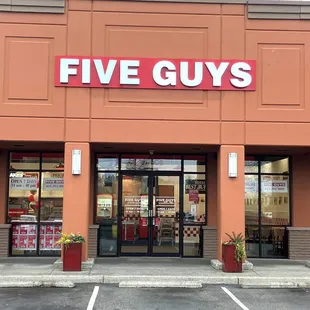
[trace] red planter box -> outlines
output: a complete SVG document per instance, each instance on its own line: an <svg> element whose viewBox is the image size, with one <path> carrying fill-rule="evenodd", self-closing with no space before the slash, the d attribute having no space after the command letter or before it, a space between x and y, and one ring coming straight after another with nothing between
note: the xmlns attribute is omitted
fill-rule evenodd
<svg viewBox="0 0 310 310"><path fill-rule="evenodd" d="M82 259L82 243L72 243L67 247L63 246L63 271L81 271Z"/></svg>
<svg viewBox="0 0 310 310"><path fill-rule="evenodd" d="M234 245L230 245L222 244L222 255L223 271L226 272L242 272L242 262L236 262L235 259L235 247Z"/></svg>

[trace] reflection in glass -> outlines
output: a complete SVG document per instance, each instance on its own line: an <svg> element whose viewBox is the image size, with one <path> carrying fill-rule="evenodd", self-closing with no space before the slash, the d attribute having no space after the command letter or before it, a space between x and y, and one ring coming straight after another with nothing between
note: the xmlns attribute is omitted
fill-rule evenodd
<svg viewBox="0 0 310 310"><path fill-rule="evenodd" d="M261 208L261 217L262 225L288 225L290 217L289 196L289 176L273 176L265 175L261 177L261 199L262 203Z"/></svg>
<svg viewBox="0 0 310 310"><path fill-rule="evenodd" d="M45 170L54 170L63 171L64 169L64 154L62 153L43 153L42 156L42 169Z"/></svg>
<svg viewBox="0 0 310 310"><path fill-rule="evenodd" d="M40 166L40 154L38 153L27 153L14 152L10 153L10 170L39 170Z"/></svg>
<svg viewBox="0 0 310 310"><path fill-rule="evenodd" d="M184 177L184 223L190 224L192 223L199 224L205 222L205 210L206 188L205 174L185 174Z"/></svg>
<svg viewBox="0 0 310 310"><path fill-rule="evenodd" d="M109 256L117 254L117 208L118 186L118 173L99 173L97 183L96 219L96 223L99 224L99 256Z"/></svg>
<svg viewBox="0 0 310 310"><path fill-rule="evenodd" d="M262 253L262 257L286 257L287 255L287 236L285 227L262 227L261 231L262 237L262 250L261 248Z"/></svg>
<svg viewBox="0 0 310 310"><path fill-rule="evenodd" d="M121 159L121 169L124 170L142 170L165 171L180 171L181 169L181 160L182 159L170 157L172 158L160 158L144 156L140 158L140 157L136 156L136 157L125 158L125 157Z"/></svg>
<svg viewBox="0 0 310 310"><path fill-rule="evenodd" d="M17 172L10 172L9 183L8 214L8 221L37 221L38 211L39 206L38 202L39 196L39 172L25 172L15 171Z"/></svg>
<svg viewBox="0 0 310 310"><path fill-rule="evenodd" d="M203 156L186 156L184 159L184 171L186 172L203 173L206 171L205 166L205 157Z"/></svg>
<svg viewBox="0 0 310 310"><path fill-rule="evenodd" d="M200 242L201 230L201 226L190 226L186 225L183 229L183 255L186 256L190 256L195 257L200 256Z"/></svg>
<svg viewBox="0 0 310 310"><path fill-rule="evenodd" d="M258 176L252 175L245 175L245 219L246 225L258 225L259 221L259 215L258 217L259 207L259 203L258 198L259 200L258 189Z"/></svg>
<svg viewBox="0 0 310 310"><path fill-rule="evenodd" d="M261 162L261 173L288 173L289 169L288 158L272 157L269 158Z"/></svg>
<svg viewBox="0 0 310 310"><path fill-rule="evenodd" d="M245 232L246 242L246 252L248 257L259 257L259 230L258 226L246 226Z"/></svg>
<svg viewBox="0 0 310 310"><path fill-rule="evenodd" d="M116 157L98 157L97 160L97 169L100 171L111 171L118 170L118 158Z"/></svg>
<svg viewBox="0 0 310 310"><path fill-rule="evenodd" d="M41 199L40 218L41 222L47 221L49 222L53 221L60 222L62 221L63 207L63 202L64 180L64 172L53 171L49 172L42 172L41 189Z"/></svg>
<svg viewBox="0 0 310 310"><path fill-rule="evenodd" d="M148 195L149 191L148 184L148 176L128 176L124 175L122 181L122 210L121 249L121 253L142 253L146 254L148 251L148 240L149 236L148 231Z"/></svg>
<svg viewBox="0 0 310 310"><path fill-rule="evenodd" d="M258 161L246 160L245 163L245 173L257 173L259 172L258 167L259 166Z"/></svg>
<svg viewBox="0 0 310 310"><path fill-rule="evenodd" d="M154 229L153 234L153 253L157 253L178 254L179 252L179 180L179 176L156 176L154 186L155 202L154 213L155 217L153 220Z"/></svg>

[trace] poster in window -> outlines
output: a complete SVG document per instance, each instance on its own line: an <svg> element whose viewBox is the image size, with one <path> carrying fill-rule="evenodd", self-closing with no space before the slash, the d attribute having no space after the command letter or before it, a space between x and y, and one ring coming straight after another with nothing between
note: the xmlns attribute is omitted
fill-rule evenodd
<svg viewBox="0 0 310 310"><path fill-rule="evenodd" d="M45 234L46 226L45 225L41 225L40 228L40 234L43 235Z"/></svg>
<svg viewBox="0 0 310 310"><path fill-rule="evenodd" d="M12 247L13 249L17 249L19 246L19 235L15 234L12 236Z"/></svg>
<svg viewBox="0 0 310 310"><path fill-rule="evenodd" d="M45 235L40 235L40 248L43 249L45 248Z"/></svg>
<svg viewBox="0 0 310 310"><path fill-rule="evenodd" d="M185 181L185 193L188 194L192 190L196 190L199 192L197 193L204 194L206 191L206 184L205 180L196 180L188 179L186 180Z"/></svg>
<svg viewBox="0 0 310 310"><path fill-rule="evenodd" d="M46 232L44 232L48 235L55 233L54 232L54 225L46 225Z"/></svg>
<svg viewBox="0 0 310 310"><path fill-rule="evenodd" d="M28 230L28 234L32 235L35 234L36 234L36 226L34 225L29 225Z"/></svg>
<svg viewBox="0 0 310 310"><path fill-rule="evenodd" d="M44 178L43 181L43 190L46 191L63 191L64 185L64 179L62 178Z"/></svg>
<svg viewBox="0 0 310 310"><path fill-rule="evenodd" d="M19 235L19 243L18 248L23 249L27 248L28 239L27 237L29 236L25 235Z"/></svg>
<svg viewBox="0 0 310 310"><path fill-rule="evenodd" d="M54 242L54 248L56 249L60 249L61 247L61 245L60 244L56 244L56 242L60 239L60 235L54 235L53 244Z"/></svg>
<svg viewBox="0 0 310 310"><path fill-rule="evenodd" d="M13 229L12 227L13 231L13 236L15 234L19 234L20 232L20 225L13 225Z"/></svg>
<svg viewBox="0 0 310 310"><path fill-rule="evenodd" d="M28 235L28 249L36 249L36 235Z"/></svg>
<svg viewBox="0 0 310 310"><path fill-rule="evenodd" d="M21 225L20 228L20 234L23 235L27 235L28 233L28 225Z"/></svg>
<svg viewBox="0 0 310 310"><path fill-rule="evenodd" d="M112 195L109 195L106 194L102 195L98 195L97 198L97 216L102 217L112 217L112 205L113 199Z"/></svg>
<svg viewBox="0 0 310 310"><path fill-rule="evenodd" d="M53 235L46 235L45 238L45 248L51 249L52 247L53 249L53 239L54 241Z"/></svg>

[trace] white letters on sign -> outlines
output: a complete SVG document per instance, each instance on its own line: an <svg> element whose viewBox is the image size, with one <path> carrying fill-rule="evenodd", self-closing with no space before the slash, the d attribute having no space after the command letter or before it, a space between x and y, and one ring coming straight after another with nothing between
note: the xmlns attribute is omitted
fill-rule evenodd
<svg viewBox="0 0 310 310"><path fill-rule="evenodd" d="M255 90L255 75L256 65L255 61L238 61L234 60L228 61L223 60L207 61L183 60L174 59L166 60L150 59L146 58L136 59L125 59L118 57L114 58L108 57L64 57L56 56L55 81L55 86L80 87L101 87L120 88L124 87L154 89L158 88L179 89L221 90Z"/></svg>

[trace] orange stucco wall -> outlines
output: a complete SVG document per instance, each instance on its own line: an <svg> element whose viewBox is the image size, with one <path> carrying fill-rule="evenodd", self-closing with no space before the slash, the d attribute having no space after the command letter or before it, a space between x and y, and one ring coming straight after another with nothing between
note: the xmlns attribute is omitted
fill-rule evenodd
<svg viewBox="0 0 310 310"><path fill-rule="evenodd" d="M310 88L305 86L310 82L309 60L310 56L309 41L310 21L286 21L246 20L244 5L139 2L68 0L65 15L0 13L0 141L66 141L65 151L66 165L70 165L72 148L81 148L83 152L83 175L72 177L70 169L65 170L64 215L64 230L79 231L87 236L88 224L92 222L92 191L90 183L91 170L89 146L93 142L120 143L135 143L198 144L222 145L217 160L210 158L208 170L208 224L219 228L219 243L225 239L225 231L244 231L244 185L243 170L244 146L271 145L309 146L310 136L306 134L310 129ZM192 91L116 89L54 88L54 59L56 55L145 57L164 58L253 59L257 61L257 90L253 92L233 91L212 92ZM294 204L293 224L297 226L309 225L309 215L303 203L308 197L306 186L308 168L306 158L294 161ZM227 179L227 153L232 150L239 154L239 177L235 180ZM0 180L0 204L5 209L5 184ZM4 175L6 160L0 155L0 174ZM0 221L4 222L4 212L0 211ZM87 259L87 252L84 248L83 260Z"/></svg>
<svg viewBox="0 0 310 310"><path fill-rule="evenodd" d="M310 77L306 68L309 57L308 36L310 25L309 21L259 21L247 20L243 5L129 2L107 1L93 1L69 0L66 13L62 15L48 15L32 14L0 13L0 94L0 128L8 128L13 120L16 130L0 130L0 140L25 140L87 142L144 142L267 145L309 145L309 136L301 134L309 129L310 111L309 90L306 86ZM193 91L143 90L66 89L53 87L54 65L54 55L106 56L232 59L257 59L257 90L253 92L232 91L212 92ZM182 135L174 134L181 131Z"/></svg>

